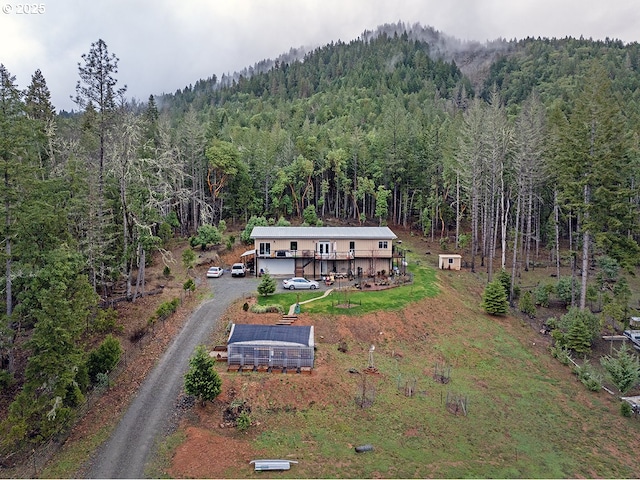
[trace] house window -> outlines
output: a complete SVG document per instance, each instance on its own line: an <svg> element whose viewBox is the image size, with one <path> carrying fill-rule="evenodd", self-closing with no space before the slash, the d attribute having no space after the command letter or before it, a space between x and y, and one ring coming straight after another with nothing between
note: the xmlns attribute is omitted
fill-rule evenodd
<svg viewBox="0 0 640 480"><path fill-rule="evenodd" d="M352 252L356 251L355 250L355 241L350 241L349 246L349 250Z"/></svg>
<svg viewBox="0 0 640 480"><path fill-rule="evenodd" d="M262 256L270 256L270 243L260 243L259 246L259 255Z"/></svg>
<svg viewBox="0 0 640 480"><path fill-rule="evenodd" d="M290 244L290 250L293 251L297 251L298 249L298 245L297 241L291 241Z"/></svg>
<svg viewBox="0 0 640 480"><path fill-rule="evenodd" d="M387 249L388 247L388 242L386 241L379 241L379 249Z"/></svg>
<svg viewBox="0 0 640 480"><path fill-rule="evenodd" d="M449 258L448 261L449 264L453 264L454 262L453 258Z"/></svg>

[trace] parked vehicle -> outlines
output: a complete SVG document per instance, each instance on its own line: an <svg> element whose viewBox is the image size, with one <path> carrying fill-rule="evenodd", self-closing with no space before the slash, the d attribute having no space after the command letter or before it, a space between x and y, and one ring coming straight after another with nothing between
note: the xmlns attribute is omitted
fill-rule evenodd
<svg viewBox="0 0 640 480"><path fill-rule="evenodd" d="M319 284L318 282L301 277L295 277L283 280L283 288L292 290L296 289L309 289L313 290L318 288Z"/></svg>
<svg viewBox="0 0 640 480"><path fill-rule="evenodd" d="M246 275L246 269L244 264L242 263L234 263L231 269L231 273L232 277L238 276L243 277Z"/></svg>
<svg viewBox="0 0 640 480"><path fill-rule="evenodd" d="M209 268L206 274L207 278L218 278L222 276L224 272L223 268L214 266Z"/></svg>

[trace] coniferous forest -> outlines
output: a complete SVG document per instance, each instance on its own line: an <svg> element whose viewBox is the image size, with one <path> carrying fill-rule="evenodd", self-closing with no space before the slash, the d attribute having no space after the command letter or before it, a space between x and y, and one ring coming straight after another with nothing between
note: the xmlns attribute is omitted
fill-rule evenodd
<svg viewBox="0 0 640 480"><path fill-rule="evenodd" d="M102 304L115 283L125 283L127 295L134 298L144 287L144 262L174 237L191 238L193 245L215 243L225 226L287 221L399 226L456 248L467 248L471 271L485 270L490 281L509 265L513 296L516 269L528 269L542 251L559 262L561 249L571 252L576 286L570 302L583 310L588 299L589 265L597 261L632 271L640 262L640 45L611 40L530 38L481 44L459 41L425 26L385 25L348 43L336 42L304 53L295 51L228 77L202 79L172 94L150 95L146 102L131 100L118 80L118 54L98 38L80 59L74 100L78 110L57 113L43 74L36 70L24 91L6 67L0 66L0 205L3 248L0 338L0 389L18 392L5 402L6 417L0 420L0 450L3 455L17 447L50 438L66 425L89 386L98 381L82 339L89 332L108 332L113 320ZM16 348L28 349L29 360L23 372L15 367ZM26 335L30 340L17 346L16 337Z"/></svg>

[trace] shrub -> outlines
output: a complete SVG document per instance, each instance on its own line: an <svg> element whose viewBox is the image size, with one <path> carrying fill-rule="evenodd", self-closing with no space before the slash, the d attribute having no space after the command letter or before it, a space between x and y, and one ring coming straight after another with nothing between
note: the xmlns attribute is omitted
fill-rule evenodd
<svg viewBox="0 0 640 480"><path fill-rule="evenodd" d="M560 346L570 349L578 353L585 353L590 350L592 342L599 334L601 330L601 323L599 318L591 312L586 310L580 310L577 308L571 308L568 313L562 316L557 324L557 329L552 332L552 336Z"/></svg>
<svg viewBox="0 0 640 480"><path fill-rule="evenodd" d="M558 299L566 305L571 305L572 299L572 290L575 301L579 301L580 293L580 287L575 280L572 282L572 277L564 277L559 279L556 285L555 290Z"/></svg>
<svg viewBox="0 0 640 480"><path fill-rule="evenodd" d="M626 401L622 401L620 405L620 412L623 417L631 417L632 415L632 408L630 404Z"/></svg>
<svg viewBox="0 0 640 480"><path fill-rule="evenodd" d="M196 287L195 283L193 279L189 278L183 284L183 290L188 293L195 291Z"/></svg>
<svg viewBox="0 0 640 480"><path fill-rule="evenodd" d="M277 313L284 314L284 309L281 305L277 304L262 305L258 304L251 305L250 311L254 313Z"/></svg>
<svg viewBox="0 0 640 480"><path fill-rule="evenodd" d="M153 320L157 319L160 320L165 320L171 315L176 312L180 304L180 299L174 298L173 300L162 303L157 309L154 315Z"/></svg>
<svg viewBox="0 0 640 480"><path fill-rule="evenodd" d="M315 205L309 204L303 211L303 215L304 223L308 224L309 225L316 225L319 219L318 218L316 210Z"/></svg>
<svg viewBox="0 0 640 480"><path fill-rule="evenodd" d="M98 310L95 319L93 323L93 329L98 333L122 332L125 328L120 324L118 322L118 313L114 308L103 309Z"/></svg>
<svg viewBox="0 0 640 480"><path fill-rule="evenodd" d="M549 306L550 296L554 289L553 285L538 285L535 289L533 294L535 299L535 304L546 308Z"/></svg>
<svg viewBox="0 0 640 480"><path fill-rule="evenodd" d="M458 240L459 248L464 250L469 244L471 240L471 235L469 234L460 234L458 238Z"/></svg>
<svg viewBox="0 0 640 480"><path fill-rule="evenodd" d="M195 253L191 248L187 248L183 251L182 255L182 259L183 265L184 266L186 270L188 270L194 267L197 258Z"/></svg>
<svg viewBox="0 0 640 480"><path fill-rule="evenodd" d="M90 352L87 361L87 370L91 382L96 383L97 381L97 375L100 373L108 373L116 366L122 353L122 348L118 339L109 334L98 348Z"/></svg>
<svg viewBox="0 0 640 480"><path fill-rule="evenodd" d="M163 275L166 279L167 278L171 275L171 271L170 267L165 265L164 269L163 270Z"/></svg>
<svg viewBox="0 0 640 480"><path fill-rule="evenodd" d="M249 429L250 426L252 421L250 416L246 411L242 411L239 415L236 420L236 424L237 428L240 432L244 432Z"/></svg>
<svg viewBox="0 0 640 480"><path fill-rule="evenodd" d="M533 301L533 297L530 291L526 291L522 296L519 303L519 310L531 318L534 318L536 315L536 308Z"/></svg>
<svg viewBox="0 0 640 480"><path fill-rule="evenodd" d="M13 376L9 371L5 370L0 370L0 391L11 386L14 382L14 378Z"/></svg>
<svg viewBox="0 0 640 480"><path fill-rule="evenodd" d="M582 365L577 366L573 369L579 380L591 391L599 391L601 388L601 379L599 375L595 372L592 366L589 361L585 359Z"/></svg>
<svg viewBox="0 0 640 480"><path fill-rule="evenodd" d="M201 250L206 250L207 246L211 244L216 244L220 243L221 239L221 235L217 227L210 225L204 224L199 227L195 236L192 236L189 240L190 246L193 248L200 246Z"/></svg>
<svg viewBox="0 0 640 480"><path fill-rule="evenodd" d="M561 364L566 365L570 364L570 357L569 350L563 346L559 345L555 345L550 348L550 351L553 357L559 360Z"/></svg>
<svg viewBox="0 0 640 480"><path fill-rule="evenodd" d="M95 387L101 389L106 389L110 384L110 382L108 374L100 372L96 376Z"/></svg>

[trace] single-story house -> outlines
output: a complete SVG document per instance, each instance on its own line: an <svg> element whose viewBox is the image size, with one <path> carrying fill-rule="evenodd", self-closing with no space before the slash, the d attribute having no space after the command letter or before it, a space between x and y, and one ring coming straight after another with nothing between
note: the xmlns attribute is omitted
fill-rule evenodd
<svg viewBox="0 0 640 480"><path fill-rule="evenodd" d="M440 269L457 270L461 270L461 262L462 256L458 254L439 254L439 261L438 268Z"/></svg>
<svg viewBox="0 0 640 480"><path fill-rule="evenodd" d="M273 275L305 276L315 278L334 273L357 276L371 276L389 274L396 267L403 269L404 265L402 252L395 248L393 241L398 237L387 227L279 227L257 226L252 229L251 238L254 242L255 273L268 272Z"/></svg>
<svg viewBox="0 0 640 480"><path fill-rule="evenodd" d="M314 326L274 325L238 324L232 324L227 344L227 358L228 366L237 365L242 366L288 368L314 368Z"/></svg>

